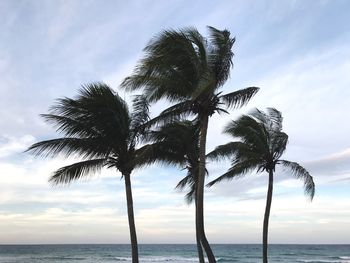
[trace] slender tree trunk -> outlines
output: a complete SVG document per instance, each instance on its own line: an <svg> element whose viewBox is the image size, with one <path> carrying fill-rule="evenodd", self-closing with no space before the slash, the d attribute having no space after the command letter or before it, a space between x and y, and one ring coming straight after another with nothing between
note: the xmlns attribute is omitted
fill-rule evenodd
<svg viewBox="0 0 350 263"><path fill-rule="evenodd" d="M271 206L273 190L273 172L271 169L269 172L269 179L268 188L266 205L264 217L263 228L263 263L268 263L268 233L269 219Z"/></svg>
<svg viewBox="0 0 350 263"><path fill-rule="evenodd" d="M205 262L204 259L203 251L200 236L200 234L198 230L198 220L197 213L196 211L195 216L196 232L196 237L197 249L198 253L199 263L203 263ZM197 198L195 196L195 209L197 212ZM196 187L197 189L197 186Z"/></svg>
<svg viewBox="0 0 350 263"><path fill-rule="evenodd" d="M196 197L197 197L197 205L196 209L198 224L196 227L200 237L202 245L206 253L209 263L216 263L215 257L207 240L205 235L204 224L204 207L203 203L204 197L204 188L205 174L206 152L206 140L208 125L208 116L204 116L204 117L200 119L200 135L199 158L199 165L198 178L197 182L198 182Z"/></svg>
<svg viewBox="0 0 350 263"><path fill-rule="evenodd" d="M127 206L130 235L132 252L132 262L135 263L139 263L138 252L138 248L136 232L134 217L133 204L132 192L131 187L130 174L126 174L128 175L124 175L126 191Z"/></svg>

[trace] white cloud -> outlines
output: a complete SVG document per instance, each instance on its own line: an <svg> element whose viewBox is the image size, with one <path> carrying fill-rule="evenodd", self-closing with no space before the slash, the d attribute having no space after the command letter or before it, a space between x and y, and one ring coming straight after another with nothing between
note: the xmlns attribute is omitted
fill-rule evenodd
<svg viewBox="0 0 350 263"><path fill-rule="evenodd" d="M22 152L28 148L34 141L34 137L30 135L24 135L24 136L17 138L18 137L8 136L1 136L0 139L0 158L8 156L13 154L17 154Z"/></svg>
<svg viewBox="0 0 350 263"><path fill-rule="evenodd" d="M127 223L127 217L120 215L117 209L101 208L97 207L89 210L68 211L58 208L51 208L46 210L42 213L22 213L0 214L0 231L4 234L1 243L58 243L62 242L67 243L80 243L83 238L88 243L110 243L123 241L127 242L128 238Z"/></svg>
<svg viewBox="0 0 350 263"><path fill-rule="evenodd" d="M39 119L38 114L45 112L56 96L72 96L81 83L103 80L115 87L130 73L143 47L151 37L162 29L170 27L176 28L191 24L198 26L202 31L207 23L221 28L227 27L238 36L234 70L231 79L224 88L224 92L233 88L254 85L262 88L247 107L229 116L214 116L209 126L208 151L230 139L220 134L227 121L256 106L262 108L273 106L281 110L285 118L285 129L290 137L286 159L299 162L311 171L320 190L312 204L302 194L302 182L281 174L277 175L271 222L271 242L349 242L349 199L343 191L349 177L349 151L348 138L350 127L346 121L349 93L349 65L348 30L340 37L320 38L317 32L326 23L333 22L331 33L347 26L315 16L310 16L306 9L321 13L329 7L312 4L313 8L306 8L298 2L258 4L252 2L224 3L220 4L195 2L184 9L181 4L138 2L119 5L101 5L96 2L79 2L5 4L1 2L0 80L2 92L0 118L1 131L0 150L0 243L20 242L89 243L128 242L124 186L117 172L104 170L100 175L85 181L73 183L70 187L51 188L47 181L52 171L73 161L60 158L49 160L34 159L22 153L35 139L25 134L31 134L38 138L51 137L52 130ZM149 168L136 171L133 179L136 221L141 242L194 242L194 206L185 207L182 194L174 193L173 187L183 172L163 167L157 169ZM261 174L219 185L206 191L206 224L210 242L260 242L262 221L267 181L266 175ZM229 162L209 165L211 179L226 171ZM167 105L162 102L152 107L153 115ZM194 9L207 17L192 15ZM22 12L24 7L30 7L33 13ZM127 101L131 99L122 93Z"/></svg>
<svg viewBox="0 0 350 263"><path fill-rule="evenodd" d="M311 161L306 163L306 164L312 172L325 176L324 181L327 177L329 181L330 180L340 179L345 176L350 178L350 147L344 150L337 153L331 154L328 156L319 160Z"/></svg>

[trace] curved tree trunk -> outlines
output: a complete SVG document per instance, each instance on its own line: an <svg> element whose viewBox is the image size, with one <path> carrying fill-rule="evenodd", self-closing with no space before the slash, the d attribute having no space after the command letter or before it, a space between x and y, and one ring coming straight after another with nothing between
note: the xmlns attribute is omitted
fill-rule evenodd
<svg viewBox="0 0 350 263"><path fill-rule="evenodd" d="M271 169L269 172L269 179L268 188L266 205L264 217L263 230L263 263L268 263L268 229L270 212L272 200L273 188L273 172Z"/></svg>
<svg viewBox="0 0 350 263"><path fill-rule="evenodd" d="M197 212L195 214L196 233L196 237L197 249L199 261L199 263L203 263L205 262L204 259L203 251L200 236L200 234L198 230L198 219ZM197 211L197 198L195 198L195 210ZM196 187L197 189L197 186Z"/></svg>
<svg viewBox="0 0 350 263"><path fill-rule="evenodd" d="M134 217L133 204L132 192L131 187L130 174L126 175L124 175L126 191L127 207L129 226L131 243L132 253L132 261L133 263L137 263L139 262L138 253L138 248L136 232Z"/></svg>
<svg viewBox="0 0 350 263"><path fill-rule="evenodd" d="M196 214L198 222L197 228L201 241L203 247L206 253L209 263L216 263L215 257L207 240L205 235L204 224L204 209L203 205L204 193L205 169L206 157L206 140L208 125L208 116L205 116L200 119L200 137L199 156L199 160L198 183L196 196L197 200Z"/></svg>

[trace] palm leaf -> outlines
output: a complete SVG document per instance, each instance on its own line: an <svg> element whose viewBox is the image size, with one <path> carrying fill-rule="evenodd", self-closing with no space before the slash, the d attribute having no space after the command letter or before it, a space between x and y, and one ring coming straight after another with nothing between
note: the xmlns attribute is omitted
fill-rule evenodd
<svg viewBox="0 0 350 263"><path fill-rule="evenodd" d="M196 187L196 179L192 173L188 171L186 176L181 180L178 183L175 188L175 189L179 189L180 191L184 191L186 190L187 192L185 196L185 200L187 204L191 204L195 199Z"/></svg>
<svg viewBox="0 0 350 263"><path fill-rule="evenodd" d="M161 112L158 116L153 118L143 125L146 127L158 126L159 127L162 125L169 123L178 121L184 119L189 116L193 114L191 109L192 105L192 101L185 101L176 104L172 106Z"/></svg>
<svg viewBox="0 0 350 263"><path fill-rule="evenodd" d="M241 142L231 142L226 144L218 146L211 152L207 154L207 158L210 160L219 161L217 160L223 159L230 158L234 156L240 148L247 148L249 147L245 144Z"/></svg>
<svg viewBox="0 0 350 263"><path fill-rule="evenodd" d="M135 145L140 138L141 137L146 136L146 128L145 124L149 121L149 104L145 96L141 95L138 95L134 97L133 102L133 111L131 115L131 119L130 128L132 134L130 140L130 144L133 149Z"/></svg>
<svg viewBox="0 0 350 263"><path fill-rule="evenodd" d="M288 140L288 136L287 134L283 132L278 131L276 132L271 133L270 151L272 154L274 159L276 160L280 158L285 151L287 146Z"/></svg>
<svg viewBox="0 0 350 263"><path fill-rule="evenodd" d="M283 118L281 112L274 108L267 108L268 115L271 122L272 122L273 128L275 130L281 131L282 130L282 126Z"/></svg>
<svg viewBox="0 0 350 263"><path fill-rule="evenodd" d="M131 115L132 118L131 123L131 128L132 130L136 129L145 123L149 120L149 103L145 97L146 96L140 95L136 95L133 100L133 111Z"/></svg>
<svg viewBox="0 0 350 263"><path fill-rule="evenodd" d="M210 34L210 45L211 51L209 56L209 60L210 66L215 75L215 77L217 84L216 88L221 86L225 83L228 78L230 74L230 69L233 65L232 59L233 55L232 48L236 38L230 38L230 32L227 30L219 30L213 27L208 27Z"/></svg>
<svg viewBox="0 0 350 263"><path fill-rule="evenodd" d="M169 150L169 145L161 142L150 144L145 145L140 148L135 150L135 156L130 165L135 168L139 168L145 166L150 165L157 162L167 165L174 165L180 167L185 164L185 157L180 155L173 151Z"/></svg>
<svg viewBox="0 0 350 263"><path fill-rule="evenodd" d="M188 185L193 184L193 175L188 173L187 172L187 176L186 176L182 179L179 181L175 187L175 189L177 189L181 190L185 189Z"/></svg>
<svg viewBox="0 0 350 263"><path fill-rule="evenodd" d="M256 152L260 153L265 154L269 153L269 144L267 139L268 135L264 126L259 123L252 117L248 115L243 115L236 121L232 121L228 123L224 129L224 133L229 135L233 137L239 138L242 142L246 144L250 147L255 149Z"/></svg>
<svg viewBox="0 0 350 263"><path fill-rule="evenodd" d="M93 127L93 125L90 125L87 120L82 121L77 118L74 119L70 117L63 116L52 114L41 114L40 116L45 119L45 121L55 126L57 132L62 133L66 136L73 136L94 137L100 135L100 132Z"/></svg>
<svg viewBox="0 0 350 263"><path fill-rule="evenodd" d="M47 140L36 143L30 146L26 151L31 153L36 156L47 157L55 157L59 154L64 154L65 157L68 157L72 155L79 155L84 158L89 158L104 157L108 156L112 149L111 144L107 141L102 138L59 138L57 139Z"/></svg>
<svg viewBox="0 0 350 263"><path fill-rule="evenodd" d="M214 180L207 184L208 188L219 182L223 180L232 180L232 179L241 177L248 173L253 171L253 170L257 169L260 163L260 160L253 159L249 159L247 160L234 162L236 163L225 173Z"/></svg>
<svg viewBox="0 0 350 263"><path fill-rule="evenodd" d="M27 151L37 156L52 157L62 154L66 157L74 156L76 155L87 160L83 162L68 166L57 170L51 180L56 183L67 182L72 179L78 178L91 171L92 172L106 164L103 160L109 159L107 167L114 167L121 170L130 163L130 159L134 156L133 152L136 144L134 135L136 127L147 119L148 108L144 101L139 96L137 102L135 102L135 112L132 121L127 105L123 99L108 86L102 83L94 83L83 86L80 90L78 96L72 99L68 98L60 98L50 109L50 113L42 115L47 121L55 125L58 131L64 134L64 137L55 139L38 142L29 147ZM132 123L134 127L130 127ZM133 167L129 167L131 171Z"/></svg>
<svg viewBox="0 0 350 263"><path fill-rule="evenodd" d="M114 93L112 89L105 84L101 83L94 83L92 84L86 85L79 91L79 95L74 99L65 98L57 100L56 104L50 108L50 114L43 116L48 121L53 122L57 125L59 130L63 132L67 136L79 135L84 133L91 137L102 136L107 137L111 136L118 140L125 141L129 134L130 117L127 105L119 95Z"/></svg>
<svg viewBox="0 0 350 263"><path fill-rule="evenodd" d="M282 164L284 167L289 169L292 173L292 175L296 176L299 180L300 179L304 181L304 188L305 194L309 196L311 200L312 200L315 194L315 185L313 179L313 178L306 169L297 163L284 160L279 160L278 163Z"/></svg>
<svg viewBox="0 0 350 263"><path fill-rule="evenodd" d="M68 184L72 181L77 180L88 175L92 173L95 173L101 170L103 166L107 163L107 159L103 158L104 159L97 159L84 161L72 164L72 165L65 166L61 168L54 172L54 173L48 181L54 185L61 184Z"/></svg>
<svg viewBox="0 0 350 263"><path fill-rule="evenodd" d="M162 98L166 98L172 101L187 98L194 88L194 84L198 81L200 69L202 62L198 60L198 52L201 52L201 47L197 48L192 44L200 39L195 36L200 34L193 28L186 29L177 31L171 30L164 31L151 40L144 50L146 55L137 65L132 75L124 80L121 87L130 90L134 90L144 88L144 94L149 101L155 101Z"/></svg>
<svg viewBox="0 0 350 263"><path fill-rule="evenodd" d="M247 104L250 99L258 92L259 88L255 87L249 87L244 89L233 92L220 96L220 101L221 101L229 108L239 108Z"/></svg>

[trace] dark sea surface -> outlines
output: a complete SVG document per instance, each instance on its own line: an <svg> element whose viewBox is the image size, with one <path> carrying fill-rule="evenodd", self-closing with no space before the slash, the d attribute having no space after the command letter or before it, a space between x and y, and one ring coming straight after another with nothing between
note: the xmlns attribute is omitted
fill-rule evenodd
<svg viewBox="0 0 350 263"><path fill-rule="evenodd" d="M64 262L94 263L131 262L130 249L130 245L0 245L0 263L22 263L41 262L53 263ZM350 263L350 245L270 245L269 258L269 262L286 262L291 263L295 262L316 263ZM182 245L159 244L155 245L139 245L140 262L179 263L198 262L195 245ZM218 262L234 262L251 263L262 262L261 257L261 245L230 245L212 245L212 246Z"/></svg>

